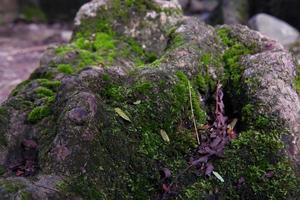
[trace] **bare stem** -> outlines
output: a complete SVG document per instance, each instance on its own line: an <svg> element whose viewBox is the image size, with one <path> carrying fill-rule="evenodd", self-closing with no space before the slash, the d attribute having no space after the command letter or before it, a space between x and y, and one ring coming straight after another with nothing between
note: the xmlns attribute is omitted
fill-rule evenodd
<svg viewBox="0 0 300 200"><path fill-rule="evenodd" d="M198 132L195 118L192 99L191 85L189 80L188 82L189 92L190 102L192 117L193 122L196 134L196 138L197 138L198 145L200 145L200 141Z"/></svg>

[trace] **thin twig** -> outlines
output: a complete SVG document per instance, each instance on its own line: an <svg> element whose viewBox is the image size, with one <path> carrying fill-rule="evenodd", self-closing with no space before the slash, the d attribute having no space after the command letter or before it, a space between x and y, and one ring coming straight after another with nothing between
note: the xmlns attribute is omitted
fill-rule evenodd
<svg viewBox="0 0 300 200"><path fill-rule="evenodd" d="M196 134L196 138L197 138L198 145L200 145L200 141L198 132L195 118L193 107L192 97L191 86L190 81L188 81L189 92L190 102L191 110L192 114L192 118Z"/></svg>
<svg viewBox="0 0 300 200"><path fill-rule="evenodd" d="M62 192L56 189L41 185L40 185L33 183L31 184L34 185L34 186L42 188L48 190L59 193L63 193Z"/></svg>

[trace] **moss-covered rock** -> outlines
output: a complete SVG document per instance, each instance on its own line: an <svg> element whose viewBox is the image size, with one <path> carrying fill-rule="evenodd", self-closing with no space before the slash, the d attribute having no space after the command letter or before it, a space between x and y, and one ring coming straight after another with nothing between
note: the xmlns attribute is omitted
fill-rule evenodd
<svg viewBox="0 0 300 200"><path fill-rule="evenodd" d="M38 161L40 169L34 178L3 177L0 181L0 195L9 199L18 194L25 198L40 199L68 199L74 197L80 197L84 199L160 199L162 193L160 172L164 168L170 169L178 187L178 193L173 199L202 199L219 196L225 199L273 199L288 198L298 194L296 189L297 181L294 165L297 161L297 151L291 153L290 148L296 147L293 142L299 135L295 122L298 118L297 109L291 109L291 100L298 106L299 100L293 84L293 76L294 66L289 54L278 44L243 26L226 26L214 28L206 25L194 18L183 18L174 2L150 1L95 0L84 6L78 14L74 36L70 44L51 49L45 53L40 66L27 81L18 86L7 101L1 106L0 123L5 148L0 149L2 158L0 165L7 167L15 164L22 158L21 143L23 139L33 139L38 142ZM225 182L221 183L216 177L199 177L196 169L189 167L188 156L197 145L196 135L193 123L200 128L212 121L214 110L214 90L218 81L223 83L226 113L231 118L238 118L237 130L239 137L226 147L224 158L213 160L216 171L224 178ZM49 192L35 186L41 175L44 184L49 180ZM21 182L22 186L7 190L6 183L13 184ZM270 90L273 86L281 88L276 94ZM281 90L283 85L288 89L288 93ZM272 80L267 76L267 72L271 72ZM269 107L270 98L274 107Z"/></svg>

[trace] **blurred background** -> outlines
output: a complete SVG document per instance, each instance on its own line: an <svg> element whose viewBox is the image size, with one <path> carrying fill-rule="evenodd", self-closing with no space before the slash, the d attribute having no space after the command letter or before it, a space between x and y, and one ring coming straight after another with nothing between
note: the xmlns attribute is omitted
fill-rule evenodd
<svg viewBox="0 0 300 200"><path fill-rule="evenodd" d="M19 83L27 78L34 69L38 67L41 56L43 52L48 46L67 42L71 39L73 18L80 7L90 0L0 0L0 103L4 101L12 89ZM278 41L292 52L299 59L297 59L300 64L300 42L299 38L300 22L300 0L178 0L181 5L186 15L192 15L211 25L225 24L242 24L247 25L251 28L257 30L270 37Z"/></svg>

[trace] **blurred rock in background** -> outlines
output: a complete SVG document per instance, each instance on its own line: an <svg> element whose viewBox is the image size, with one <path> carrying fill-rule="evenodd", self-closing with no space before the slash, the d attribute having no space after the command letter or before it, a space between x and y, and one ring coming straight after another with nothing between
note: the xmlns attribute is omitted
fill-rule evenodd
<svg viewBox="0 0 300 200"><path fill-rule="evenodd" d="M17 0L0 0L0 24L4 23L8 23L13 21L17 18L18 14L18 4Z"/></svg>
<svg viewBox="0 0 300 200"><path fill-rule="evenodd" d="M282 44L284 45L288 45L294 43L299 37L299 31L285 22L277 18L270 15L261 13L254 16L250 19L248 23L250 28L251 28L260 32L269 37L278 41Z"/></svg>
<svg viewBox="0 0 300 200"><path fill-rule="evenodd" d="M188 15L195 15L207 23L212 25L223 24L244 24L255 30L259 31L264 34L286 46L295 43L299 38L300 18L299 7L300 9L300 0L263 0L265 1L257 0L179 0L185 13Z"/></svg>
<svg viewBox="0 0 300 200"><path fill-rule="evenodd" d="M15 86L24 80L28 78L31 73L39 66L39 61L44 51L50 45L65 43L69 41L72 33L69 26L58 24L49 25L43 24L28 24L20 23L18 24L1 26L0 29L0 103L4 101Z"/></svg>
<svg viewBox="0 0 300 200"><path fill-rule="evenodd" d="M91 0L0 0L0 23L10 23L18 19L27 21L48 22L52 22L62 20L72 21L75 15L78 10L82 5Z"/></svg>
<svg viewBox="0 0 300 200"><path fill-rule="evenodd" d="M63 20L72 21L75 16L76 13L81 6L85 3L89 1L90 0L34 0L19 0L20 6L20 13L22 18L26 20L31 20L48 21L52 22L54 21Z"/></svg>
<svg viewBox="0 0 300 200"><path fill-rule="evenodd" d="M251 16L257 13L266 13L285 21L298 29L300 29L300 15L299 11L300 5L300 1L298 0L249 0L250 12Z"/></svg>

